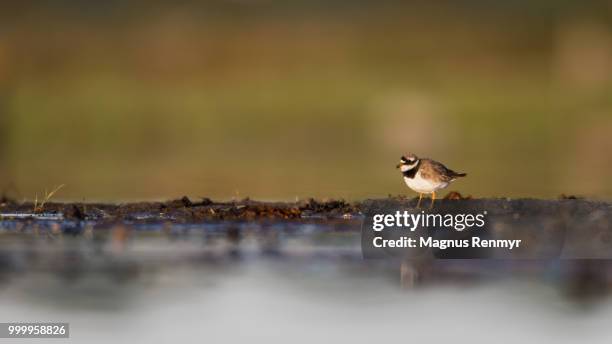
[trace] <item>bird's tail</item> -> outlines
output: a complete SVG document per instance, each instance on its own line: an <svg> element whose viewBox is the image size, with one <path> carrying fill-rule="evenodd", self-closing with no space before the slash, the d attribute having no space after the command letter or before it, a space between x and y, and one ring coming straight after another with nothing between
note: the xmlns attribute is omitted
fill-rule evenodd
<svg viewBox="0 0 612 344"><path fill-rule="evenodd" d="M466 177L467 175L467 173L461 173L453 172L453 177L455 178L462 177Z"/></svg>

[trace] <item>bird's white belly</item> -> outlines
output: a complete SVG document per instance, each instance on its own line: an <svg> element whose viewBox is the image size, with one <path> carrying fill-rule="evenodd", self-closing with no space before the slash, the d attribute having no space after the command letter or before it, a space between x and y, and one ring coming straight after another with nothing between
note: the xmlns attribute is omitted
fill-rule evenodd
<svg viewBox="0 0 612 344"><path fill-rule="evenodd" d="M437 182L425 179L421 177L420 173L417 173L414 178L410 178L404 177L404 180L408 187L417 192L422 193L431 193L444 188L448 186L448 182Z"/></svg>

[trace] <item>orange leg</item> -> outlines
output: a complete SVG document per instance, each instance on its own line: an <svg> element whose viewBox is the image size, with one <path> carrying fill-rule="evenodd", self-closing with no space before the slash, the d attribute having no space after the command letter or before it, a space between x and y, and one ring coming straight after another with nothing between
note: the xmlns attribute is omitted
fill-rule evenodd
<svg viewBox="0 0 612 344"><path fill-rule="evenodd" d="M420 205L423 195L422 193L419 193L419 200L418 200L416 208L418 208L416 209L420 208Z"/></svg>
<svg viewBox="0 0 612 344"><path fill-rule="evenodd" d="M430 209L432 209L434 204L436 195L435 196L435 192L436 191L432 192L431 200Z"/></svg>

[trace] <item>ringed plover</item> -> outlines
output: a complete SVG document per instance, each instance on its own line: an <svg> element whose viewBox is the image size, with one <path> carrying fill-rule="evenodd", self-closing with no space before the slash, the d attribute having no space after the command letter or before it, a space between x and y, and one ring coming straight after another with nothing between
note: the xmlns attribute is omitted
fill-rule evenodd
<svg viewBox="0 0 612 344"><path fill-rule="evenodd" d="M419 193L419 199L416 207L419 208L423 194L432 194L430 208L434 205L436 195L436 191L447 187L449 183L460 177L465 177L467 173L459 173L449 169L439 162L430 159L420 158L413 154L408 154L401 157L400 162L396 167L401 170L405 182L409 188Z"/></svg>

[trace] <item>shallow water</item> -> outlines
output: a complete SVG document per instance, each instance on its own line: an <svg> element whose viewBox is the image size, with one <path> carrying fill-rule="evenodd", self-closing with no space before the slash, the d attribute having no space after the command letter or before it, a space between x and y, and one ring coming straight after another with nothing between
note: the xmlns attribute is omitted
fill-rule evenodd
<svg viewBox="0 0 612 344"><path fill-rule="evenodd" d="M131 223L106 227L93 223L6 221L0 224L0 322L33 321L70 322L72 341L131 343L137 339L149 342L189 341L230 342L290 342L306 343L335 340L362 343L384 340L403 341L417 340L466 342L477 343L526 341L541 343L608 342L612 332L608 322L612 316L612 304L606 295L587 300L568 298L564 291L567 281L558 262L519 262L454 260L431 262L429 280L408 290L400 288L399 263L390 261L364 261L361 256L359 220L311 220L295 222L271 222L191 224Z"/></svg>

